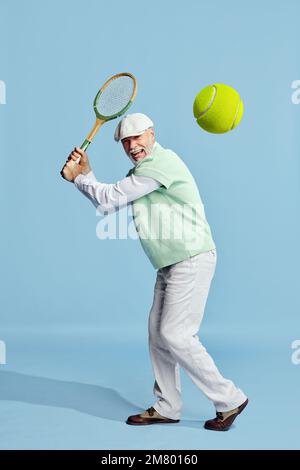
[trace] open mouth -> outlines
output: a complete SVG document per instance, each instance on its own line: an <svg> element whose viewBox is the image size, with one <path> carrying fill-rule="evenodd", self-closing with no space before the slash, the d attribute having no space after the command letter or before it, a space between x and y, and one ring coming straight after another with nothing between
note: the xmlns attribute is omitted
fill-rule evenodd
<svg viewBox="0 0 300 470"><path fill-rule="evenodd" d="M134 160L138 160L140 158L145 156L145 152L144 150L140 150L140 151L133 153L131 153L131 155Z"/></svg>

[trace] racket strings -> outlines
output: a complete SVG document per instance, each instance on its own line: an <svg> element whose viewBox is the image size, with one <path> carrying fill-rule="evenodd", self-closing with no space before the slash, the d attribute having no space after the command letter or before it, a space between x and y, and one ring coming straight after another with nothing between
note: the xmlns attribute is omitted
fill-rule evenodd
<svg viewBox="0 0 300 470"><path fill-rule="evenodd" d="M131 77L127 76L121 76L111 81L103 91L100 96L96 104L96 107L100 115L107 117L118 113L127 106L131 99L133 95L134 91L134 81Z"/></svg>

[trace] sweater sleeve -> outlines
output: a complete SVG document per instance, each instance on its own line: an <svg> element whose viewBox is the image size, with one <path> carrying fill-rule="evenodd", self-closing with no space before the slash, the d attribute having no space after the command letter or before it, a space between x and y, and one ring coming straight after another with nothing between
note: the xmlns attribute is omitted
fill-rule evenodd
<svg viewBox="0 0 300 470"><path fill-rule="evenodd" d="M74 183L78 190L84 194L93 204L99 212L110 212L118 208L118 209L143 196L157 189L161 186L161 183L153 178L146 176L137 176L133 174L126 177L114 184L107 184L98 182L91 171L89 174L85 175L80 174L75 178Z"/></svg>

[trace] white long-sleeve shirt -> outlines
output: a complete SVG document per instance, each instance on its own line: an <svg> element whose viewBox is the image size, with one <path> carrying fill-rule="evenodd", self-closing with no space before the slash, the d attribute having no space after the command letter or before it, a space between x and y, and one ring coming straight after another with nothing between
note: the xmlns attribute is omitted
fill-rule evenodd
<svg viewBox="0 0 300 470"><path fill-rule="evenodd" d="M107 184L98 182L93 172L92 171L85 175L81 174L76 177L74 181L75 186L92 202L99 212L109 212L118 208L119 209L129 203L157 189L161 186L160 182L150 177L130 175L126 177L114 184Z"/></svg>

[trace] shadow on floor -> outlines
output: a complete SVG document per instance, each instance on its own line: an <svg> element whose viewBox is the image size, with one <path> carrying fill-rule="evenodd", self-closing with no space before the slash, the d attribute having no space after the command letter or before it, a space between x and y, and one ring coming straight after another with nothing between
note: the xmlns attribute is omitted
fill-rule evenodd
<svg viewBox="0 0 300 470"><path fill-rule="evenodd" d="M138 407L123 397L116 391L112 389L98 385L85 384L29 375L13 372L8 372L0 371L0 400L24 402L30 404L50 406L54 407L72 409L90 415L114 421L125 422L129 414L136 414L145 410ZM182 426L192 428L202 428L203 421L182 420L178 423L165 425L162 426Z"/></svg>
<svg viewBox="0 0 300 470"><path fill-rule="evenodd" d="M97 385L85 384L29 375L13 372L8 372L0 371L0 400L18 401L31 404L73 409L83 413L98 417L121 422L126 419L128 415L139 411L138 407L124 398L116 391L112 389Z"/></svg>

